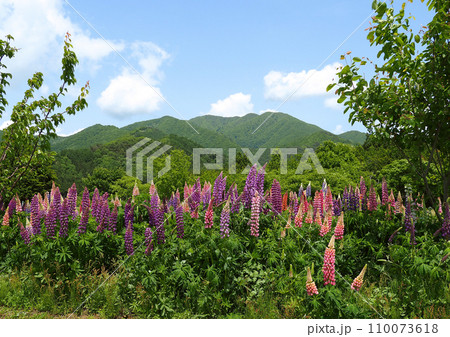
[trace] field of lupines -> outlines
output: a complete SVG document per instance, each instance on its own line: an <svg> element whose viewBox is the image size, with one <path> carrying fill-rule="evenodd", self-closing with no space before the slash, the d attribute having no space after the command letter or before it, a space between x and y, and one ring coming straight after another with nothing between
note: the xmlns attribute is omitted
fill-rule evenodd
<svg viewBox="0 0 450 337"><path fill-rule="evenodd" d="M86 188L80 194L74 184L63 198L57 186L44 195L36 194L31 201L22 202L17 195L0 214L3 218L0 234L0 305L15 308L39 310L59 314L99 313L101 317L220 318L449 318L450 276L447 257L450 252L450 218L448 202L444 202L439 209L443 221L439 221L433 210L425 207L421 195L410 191L394 193L383 180L380 196L376 192L376 186L367 186L362 176L359 186L350 186L337 196L324 181L321 189L312 190L311 185L283 193L279 181L265 182L265 166L258 170L255 165L249 172L244 189L239 192L236 185L228 186L222 172L213 183L196 181L193 186L185 185L182 197L178 190L167 200L161 200L153 182L147 194L134 188L129 199L124 201L96 190L91 195Z"/></svg>

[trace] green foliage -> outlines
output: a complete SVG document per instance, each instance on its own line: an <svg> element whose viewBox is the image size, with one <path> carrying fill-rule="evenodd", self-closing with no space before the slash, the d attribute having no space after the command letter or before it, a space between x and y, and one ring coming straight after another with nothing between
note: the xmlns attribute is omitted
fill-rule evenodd
<svg viewBox="0 0 450 337"><path fill-rule="evenodd" d="M373 8L376 13L373 18L373 26L369 27L367 37L371 45L379 48L377 56L385 62L381 65L374 65L374 77L366 80L364 67L374 63L364 58L353 57L350 64L343 66L338 73L338 83L329 85L327 90L331 90L334 86L338 85L336 92L339 96L338 102L345 105L351 122L361 122L376 138L387 142L397 149L413 169L415 174L423 183L428 200L436 207L438 192L432 188L430 180L438 179L438 185L442 186L442 194L447 200L450 181L450 132L449 91L450 85L449 52L450 31L449 20L449 1L429 1L427 5L434 15L432 21L419 32L412 31L410 23L411 18L405 15L405 3L398 12L385 3L374 1Z"/></svg>
<svg viewBox="0 0 450 337"><path fill-rule="evenodd" d="M81 88L81 92L77 99L62 112L54 112L62 107L60 98L68 92L67 87L76 84L74 69L78 62L76 55L73 51L69 33L64 43L64 51L62 61L61 85L56 93L51 94L46 98L34 99L35 92L42 86L44 81L43 74L39 72L35 73L32 78L28 80L29 89L25 91L23 99L14 106L10 118L13 123L3 130L0 146L0 206L4 198L8 200L17 190L19 183L24 186L27 181L22 178L34 169L52 166L53 155L50 151L50 139L56 137L56 129L64 120L64 114L72 115L86 107L87 103L85 98L88 93L88 84ZM12 37L7 35L6 40L0 40L0 68L7 68L2 62L3 57L12 58L18 50L11 46ZM0 118L2 116L8 103L5 98L6 88L9 84L7 79L12 78L11 73L1 72L0 83ZM49 175L45 173L40 175L33 173L29 179L39 179L45 184ZM29 181L33 184L25 188L39 188L35 182Z"/></svg>

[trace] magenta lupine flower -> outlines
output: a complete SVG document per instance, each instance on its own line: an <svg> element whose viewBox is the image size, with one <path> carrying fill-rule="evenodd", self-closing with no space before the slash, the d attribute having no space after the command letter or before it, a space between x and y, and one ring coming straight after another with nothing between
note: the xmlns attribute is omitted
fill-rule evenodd
<svg viewBox="0 0 450 337"><path fill-rule="evenodd" d="M377 204L376 193L374 188L372 184L369 191L368 209L370 211L375 211L377 208Z"/></svg>
<svg viewBox="0 0 450 337"><path fill-rule="evenodd" d="M213 224L214 213L213 208L213 200L210 200L208 207L205 213L205 218L204 222L205 224L205 228L212 228Z"/></svg>
<svg viewBox="0 0 450 337"><path fill-rule="evenodd" d="M367 189L364 178L361 176L360 180L360 184L359 191L360 189L360 193L359 197L361 201L366 194Z"/></svg>
<svg viewBox="0 0 450 337"><path fill-rule="evenodd" d="M146 245L145 254L148 256L152 252L154 248L153 241L153 233L150 227L147 227L145 231L145 247Z"/></svg>
<svg viewBox="0 0 450 337"><path fill-rule="evenodd" d="M31 216L31 222L33 233L33 235L39 235L41 232L40 214L38 196L34 195L31 202L31 213L30 218Z"/></svg>
<svg viewBox="0 0 450 337"><path fill-rule="evenodd" d="M308 266L307 271L307 276L306 285L307 295L310 296L316 295L318 294L318 290L316 286L314 280L313 282L310 269Z"/></svg>
<svg viewBox="0 0 450 337"><path fill-rule="evenodd" d="M76 185L74 182L73 184L69 189L67 194L68 204L69 215L73 218L75 217L76 208L77 196L77 192Z"/></svg>
<svg viewBox="0 0 450 337"><path fill-rule="evenodd" d="M70 213L69 209L68 198L65 198L63 202L61 207L60 220L60 225L59 236L62 237L67 237L68 235L68 231L69 213Z"/></svg>
<svg viewBox="0 0 450 337"><path fill-rule="evenodd" d="M360 273L353 281L351 285L351 289L357 291L359 291L363 283L364 276L367 269L367 264L366 264Z"/></svg>
<svg viewBox="0 0 450 337"><path fill-rule="evenodd" d="M195 183L194 186L192 193L189 196L187 200L190 208L192 218L198 218L198 207L200 203L201 195L201 187L200 178L198 178Z"/></svg>
<svg viewBox="0 0 450 337"><path fill-rule="evenodd" d="M381 201L382 205L386 205L388 203L389 195L387 183L384 177L382 179L382 199Z"/></svg>
<svg viewBox="0 0 450 337"><path fill-rule="evenodd" d="M446 201L444 204L445 214L442 226L442 236L447 239L449 239L450 237L450 214L449 205Z"/></svg>
<svg viewBox="0 0 450 337"><path fill-rule="evenodd" d="M181 206L177 206L176 211L175 209L175 214L177 230L177 238L183 238L184 236L184 222L183 211Z"/></svg>
<svg viewBox="0 0 450 337"><path fill-rule="evenodd" d="M109 219L108 230L112 232L113 232L114 236L116 234L117 226L117 222L118 214L117 205L114 205L114 208L110 215Z"/></svg>
<svg viewBox="0 0 450 337"><path fill-rule="evenodd" d="M334 249L335 236L333 235L330 241L328 246L325 251L323 268L322 268L324 279L324 283L325 285L330 284L335 285L335 247Z"/></svg>
<svg viewBox="0 0 450 337"><path fill-rule="evenodd" d="M126 254L129 255L129 256L134 254L133 239L133 235L132 224L133 223L129 222L124 236L125 246Z"/></svg>
<svg viewBox="0 0 450 337"><path fill-rule="evenodd" d="M156 231L158 244L164 244L165 242L165 237L164 218L164 214L161 209L158 206L154 211L154 216Z"/></svg>
<svg viewBox="0 0 450 337"><path fill-rule="evenodd" d="M344 221L343 219L344 213L341 213L341 214L338 219L335 229L334 233L336 241L337 240L339 240L343 238L344 232Z"/></svg>
<svg viewBox="0 0 450 337"><path fill-rule="evenodd" d="M230 232L229 228L230 216L230 200L228 200L223 208L221 213L220 226L221 238L229 237L229 232Z"/></svg>
<svg viewBox="0 0 450 337"><path fill-rule="evenodd" d="M281 214L282 210L282 202L281 187L279 183L276 179L274 179L271 188L271 200L273 211L275 215Z"/></svg>
<svg viewBox="0 0 450 337"><path fill-rule="evenodd" d="M251 213L250 226L251 235L257 237L259 236L259 222L260 206L260 202L261 198L258 192L256 190L252 199Z"/></svg>
<svg viewBox="0 0 450 337"><path fill-rule="evenodd" d="M245 185L243 191L243 198L242 200L245 208L251 208L252 198L257 187L256 182L257 175L257 171L256 164L254 164L250 169L247 176Z"/></svg>
<svg viewBox="0 0 450 337"><path fill-rule="evenodd" d="M46 229L46 233L48 238L52 238L55 236L56 228L56 211L54 207L53 202L48 212L45 220L44 223Z"/></svg>
<svg viewBox="0 0 450 337"><path fill-rule="evenodd" d="M81 206L81 210L82 214L77 233L82 234L86 233L87 226L89 218L90 207L90 203L89 192L87 188L88 187L85 187L82 198Z"/></svg>
<svg viewBox="0 0 450 337"><path fill-rule="evenodd" d="M20 234L26 245L29 245L31 241L31 232L26 228L25 228L19 218L18 222L20 229Z"/></svg>
<svg viewBox="0 0 450 337"><path fill-rule="evenodd" d="M333 207L333 199L331 189L328 185L327 187L327 190L324 202L324 208L325 210L332 209Z"/></svg>

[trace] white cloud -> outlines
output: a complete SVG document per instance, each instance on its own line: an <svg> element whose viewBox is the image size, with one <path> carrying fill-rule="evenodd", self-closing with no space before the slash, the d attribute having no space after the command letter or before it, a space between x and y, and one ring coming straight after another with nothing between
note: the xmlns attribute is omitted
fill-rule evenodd
<svg viewBox="0 0 450 337"><path fill-rule="evenodd" d="M159 110L160 104L165 100L158 85L164 74L160 69L164 61L171 56L158 46L150 42L136 42L131 45L132 50L131 59L136 59L140 69L136 69L140 74L126 67L122 70L121 74L111 79L109 85L101 94L97 101L97 103L102 110L117 117L122 117L139 114L150 113Z"/></svg>
<svg viewBox="0 0 450 337"><path fill-rule="evenodd" d="M2 130L6 128L12 124L12 121L10 120L6 120L8 121L4 121L0 126L0 130Z"/></svg>
<svg viewBox="0 0 450 337"><path fill-rule="evenodd" d="M340 125L336 125L336 127L334 131L332 132L337 135L338 135L344 132L343 127L343 126L339 124Z"/></svg>
<svg viewBox="0 0 450 337"><path fill-rule="evenodd" d="M265 98L273 100L298 99L305 97L312 96L327 95L326 87L331 83L337 71L336 69L342 65L338 63L334 63L319 70L314 69L308 70L303 70L299 72L284 73L277 71L271 71L264 77L265 91Z"/></svg>
<svg viewBox="0 0 450 337"><path fill-rule="evenodd" d="M75 134L85 129L86 128L81 128L71 133L66 134L62 133L61 133L59 128L57 128L56 131L57 135L63 137L67 137Z"/></svg>
<svg viewBox="0 0 450 337"><path fill-rule="evenodd" d="M13 46L20 48L8 70L16 76L29 78L35 71L41 71L45 74L52 72L59 72L61 67L60 62L62 55L62 49L65 33L70 32L75 51L80 61L80 67L98 67L101 59L114 52L106 42L97 37L92 37L90 32L83 29L71 20L67 13L69 9L62 0L0 0L0 35L3 39L8 33L14 37ZM118 50L123 49L123 43L108 41L108 43Z"/></svg>
<svg viewBox="0 0 450 337"><path fill-rule="evenodd" d="M253 108L254 106L251 102L251 94L244 94L240 91L239 93L233 94L224 99L211 104L211 108L208 114L221 116L226 117L243 116L249 113L253 113Z"/></svg>
<svg viewBox="0 0 450 337"><path fill-rule="evenodd" d="M332 96L327 98L324 100L324 105L329 108L337 110L342 110L343 105L338 103L337 102L338 97L336 96Z"/></svg>

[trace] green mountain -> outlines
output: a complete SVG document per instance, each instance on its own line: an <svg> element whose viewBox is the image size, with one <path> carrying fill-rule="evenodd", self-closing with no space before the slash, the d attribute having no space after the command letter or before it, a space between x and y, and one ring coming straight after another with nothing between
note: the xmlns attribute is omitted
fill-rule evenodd
<svg viewBox="0 0 450 337"><path fill-rule="evenodd" d="M366 134L356 131L350 131L339 135L335 135L315 125L309 124L287 114L267 112L261 115L253 114L248 114L242 117L224 117L208 115L200 116L187 121L167 116L161 118L134 123L121 128L96 124L68 137L59 137L52 141L52 149L58 152L67 149L76 149L89 148L98 144L104 144L127 136L138 137L146 137L164 142L177 144L176 148L190 149L194 147L223 148L223 149L244 147L253 149L263 147L267 148L286 147L295 147L299 148L316 147L327 140L344 143L361 144L365 141Z"/></svg>
<svg viewBox="0 0 450 337"><path fill-rule="evenodd" d="M368 134L357 131L349 131L339 135L339 138L345 139L349 141L354 144L362 144L365 142L367 135Z"/></svg>

